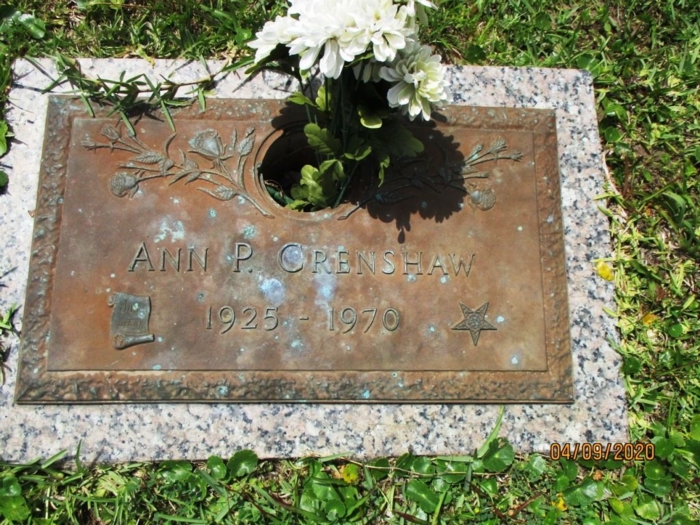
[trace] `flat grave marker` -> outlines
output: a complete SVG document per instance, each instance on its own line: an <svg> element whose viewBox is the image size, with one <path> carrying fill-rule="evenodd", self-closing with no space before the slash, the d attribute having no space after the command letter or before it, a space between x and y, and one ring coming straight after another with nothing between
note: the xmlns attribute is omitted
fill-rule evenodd
<svg viewBox="0 0 700 525"><path fill-rule="evenodd" d="M400 163L379 183L360 184L351 200L336 208L306 214L281 207L271 199L260 176L268 162L287 170L286 150L295 151L294 134L305 122L283 114L290 108L278 100L224 99L173 111L175 133L158 114L137 119L129 131L105 109L92 118L79 98L50 97L28 292L18 402L226 401L481 402L504 401L573 402L564 247L554 111L529 109L445 107L436 117L437 125L413 126L425 145L424 154Z"/></svg>
<svg viewBox="0 0 700 525"><path fill-rule="evenodd" d="M343 453L362 458L402 454L408 450L420 455L460 454L477 448L492 430L499 411L498 403L309 403L167 402L17 405L15 399L20 345L11 345L4 385L0 386L0 434L4 461L23 462L80 447L82 461L111 462L181 458L204 459L212 455L229 456L234 449L251 448L261 457L294 457ZM592 81L586 72L540 68L448 68L450 104L472 107L529 108L554 111L566 264L566 276L572 363L573 403L550 404L523 402L506 405L501 432L518 450L548 452L551 442L626 442L628 438L625 389L619 374L620 358L611 347L616 338L615 322L604 310L614 308L613 285L596 275L595 261L612 256L606 218L599 210L605 175L597 128ZM27 61L17 61L7 118L18 140L4 159L11 179L9 190L0 202L0 241L5 249L0 255L0 269L3 273L0 310L5 311L13 304L21 305L14 321L22 332L33 305L25 303L37 200L42 146L50 95L41 93L58 74L50 60L41 60L42 72ZM140 60L80 60L85 75L112 78L145 74L152 78L166 77L188 83L208 74L202 65L158 60L154 66ZM262 99L285 98L291 87L286 80L269 74L249 81L231 74L217 83L216 96L223 98ZM170 186L168 179L153 179L142 186L143 198L157 199L202 199L207 214L215 199L180 181ZM153 298L146 336L153 334L156 341L114 350L109 330L113 311L103 293L98 304L106 316L99 336L117 356L155 346L163 332L155 322L162 305ZM150 253L151 246L167 246L177 262L177 227L159 242L147 244L154 268L151 273L138 263L140 275L171 273L171 260L166 253L166 271L161 273L162 255ZM112 264L125 275L143 239L126 233L119 238L127 261ZM464 338L467 351L477 351L492 343L499 330L481 330L475 347L470 330L453 331ZM496 301L490 297L472 301L455 298L473 311L489 301L484 319L498 329ZM395 221L386 224L385 240L377 250L391 250L391 243L398 244L401 231ZM433 253L414 283L402 274L372 276L401 279L420 285L419 277L444 277L438 266L429 276ZM455 328L465 319L458 305L452 305L444 323ZM295 234L288 241L304 244L306 258L323 248ZM495 206L489 211L475 210L473 214L479 221L498 211L506 196L497 192ZM333 250L326 251L330 260L341 244L346 250L371 251L333 239ZM359 311L369 306L340 304L355 308L363 331L371 314ZM412 243L418 222L410 220L411 230L404 228L405 243ZM180 253L180 270L187 270L189 263L186 243ZM479 254L475 258L467 283L477 282ZM142 197L112 198L121 209ZM193 257L192 271L179 274L203 276L198 261ZM178 140L186 154L192 137L183 133ZM115 168L108 153L103 168L110 178ZM258 237L246 241L261 255L263 245ZM140 289L110 291L148 297ZM527 149L504 136L508 149ZM103 178L91 191L110 191ZM224 336L246 333L237 323ZM245 225L227 224L226 229L241 232ZM230 135L221 130L221 142L229 145ZM488 149L490 137L474 140ZM366 335L380 325L380 305L377 319ZM116 270L105 275L111 283L118 274ZM199 321L206 330L206 309ZM55 91L67 93L71 86L61 86ZM337 327L349 327L336 317ZM144 335L136 322L135 335ZM386 307L404 308L393 301ZM431 294L420 301L427 303L433 299ZM432 218L421 223L436 225ZM338 280L349 275L333 274ZM149 235L160 235L160 227ZM464 140L466 149L474 142ZM440 248L437 253L454 253Z"/></svg>

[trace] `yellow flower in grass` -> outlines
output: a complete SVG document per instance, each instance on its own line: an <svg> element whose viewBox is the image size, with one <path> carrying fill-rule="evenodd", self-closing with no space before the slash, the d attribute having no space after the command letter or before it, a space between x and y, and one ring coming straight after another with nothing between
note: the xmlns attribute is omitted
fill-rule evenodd
<svg viewBox="0 0 700 525"><path fill-rule="evenodd" d="M556 500L552 501L552 505L558 510L563 512L567 510L567 506L562 494L560 493L559 493Z"/></svg>

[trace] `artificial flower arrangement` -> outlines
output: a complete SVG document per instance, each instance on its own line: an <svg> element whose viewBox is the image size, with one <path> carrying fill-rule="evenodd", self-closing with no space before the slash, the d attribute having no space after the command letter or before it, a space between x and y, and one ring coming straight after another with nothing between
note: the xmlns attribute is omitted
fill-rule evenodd
<svg viewBox="0 0 700 525"><path fill-rule="evenodd" d="M425 8L436 7L428 0L290 0L286 16L279 16L268 22L249 45L256 50L254 72L267 68L278 69L294 75L300 81L301 89L289 97L289 101L305 107L308 120L303 132L315 155L315 163L302 166L288 193L271 186L267 190L281 204L296 210L310 211L339 206L360 166L369 166L382 183L389 166L401 159L414 157L423 151L423 145L403 124L404 118L429 120L432 108L446 99L444 72L440 56L418 41L419 23L427 23Z"/></svg>

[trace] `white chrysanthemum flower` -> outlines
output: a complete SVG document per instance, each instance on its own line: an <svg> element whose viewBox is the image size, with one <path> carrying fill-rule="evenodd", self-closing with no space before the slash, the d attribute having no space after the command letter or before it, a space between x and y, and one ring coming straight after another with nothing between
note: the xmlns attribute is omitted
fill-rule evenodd
<svg viewBox="0 0 700 525"><path fill-rule="evenodd" d="M274 21L268 21L264 26L262 30L256 33L256 39L248 43L249 47L256 49L255 62L259 62L265 58L280 44L288 44L295 36L295 28L298 22L290 17L285 17L277 16Z"/></svg>
<svg viewBox="0 0 700 525"><path fill-rule="evenodd" d="M362 3L361 19L371 36L372 49L376 60L380 62L388 62L394 60L398 51L404 48L408 37L412 36L412 30L407 25L407 12L404 6L400 7L391 0L368 0Z"/></svg>
<svg viewBox="0 0 700 525"><path fill-rule="evenodd" d="M288 14L297 14L301 18L312 15L316 12L320 6L318 0L289 0L290 6L288 10ZM326 3L332 3L337 4L337 0L330 0Z"/></svg>
<svg viewBox="0 0 700 525"><path fill-rule="evenodd" d="M429 0L404 0L407 9L407 13L409 17L414 17L422 12L424 13L424 7L432 8L436 8L435 4L434 4Z"/></svg>
<svg viewBox="0 0 700 525"><path fill-rule="evenodd" d="M407 16L407 27L417 34L419 29L418 26L417 21L426 25L428 24L428 19L425 10L427 8L435 8L436 6L429 0L402 0L405 5Z"/></svg>
<svg viewBox="0 0 700 525"><path fill-rule="evenodd" d="M345 66L371 49L377 63L394 61L399 51L405 48L407 41L415 38L415 25L410 13L417 13L416 8L433 4L428 0L408 0L407 6L390 0L291 0L287 17L277 17L274 21L266 23L250 46L257 50L255 61L259 62L270 54L278 44L288 45L290 54L300 56L300 69L307 71L318 64L321 73L328 78L338 78ZM377 69L373 67L362 77L376 79Z"/></svg>
<svg viewBox="0 0 700 525"><path fill-rule="evenodd" d="M446 99L444 72L439 55L433 55L430 47L426 45L422 46L417 41L410 41L406 47L391 67L382 67L380 71L381 78L395 84L388 92L387 96L390 107L399 107L403 113L407 113L412 121L419 114L426 120L430 120L431 104L440 103Z"/></svg>
<svg viewBox="0 0 700 525"><path fill-rule="evenodd" d="M347 37L347 28L354 26L354 20L348 6L347 1L341 0L323 2L306 0L294 3L294 14L299 14L298 27L298 35L289 44L290 54L298 54L301 58L299 66L303 70L309 70L318 62L321 73L328 78L338 78L345 63L353 60L357 54L364 51L366 45Z"/></svg>

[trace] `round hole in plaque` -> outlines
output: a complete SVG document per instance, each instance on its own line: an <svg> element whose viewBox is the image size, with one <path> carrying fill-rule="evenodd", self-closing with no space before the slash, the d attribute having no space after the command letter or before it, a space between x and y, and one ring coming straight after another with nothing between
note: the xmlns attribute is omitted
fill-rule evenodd
<svg viewBox="0 0 700 525"><path fill-rule="evenodd" d="M316 165L316 157L313 150L308 144L306 137L303 132L303 124L286 127L273 140L265 153L261 163L258 168L258 173L264 188L268 194L278 206L284 206L285 200L291 198L291 189L301 181L301 168L305 165Z"/></svg>
<svg viewBox="0 0 700 525"><path fill-rule="evenodd" d="M299 195L302 168L307 165L318 167L324 159L319 159L315 151L308 143L304 130L305 122L297 122L278 130L269 137L269 145L262 153L262 159L257 166L259 181L263 194L279 209L289 210L292 214L310 219L335 217L361 201L368 185L370 176L366 166L359 166L351 183L343 194L338 206L333 207L335 198L329 199L329 206L311 211L311 206L301 206L295 207L290 205Z"/></svg>

